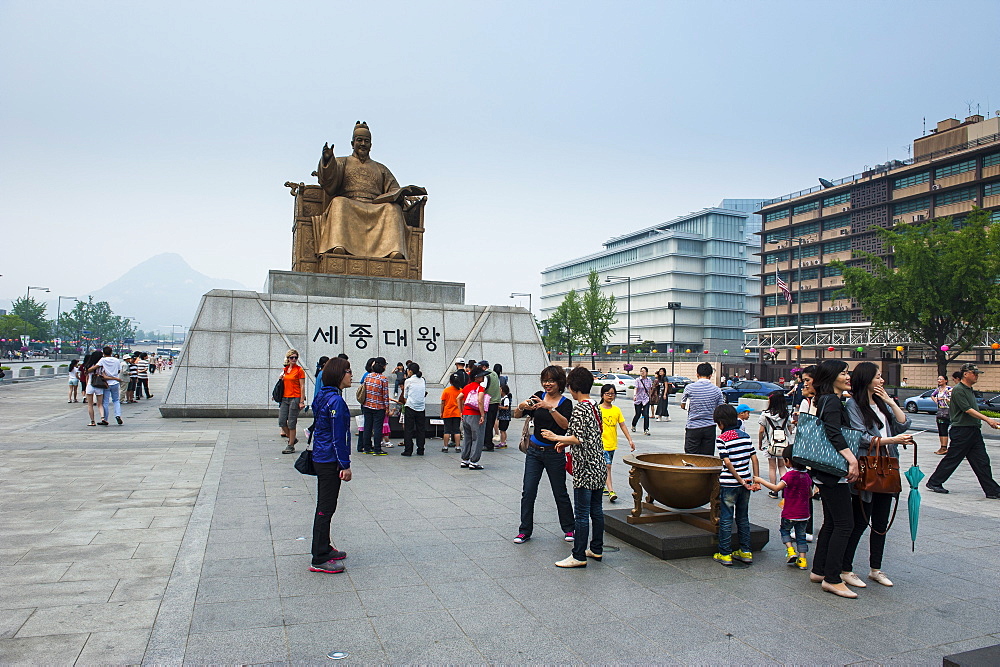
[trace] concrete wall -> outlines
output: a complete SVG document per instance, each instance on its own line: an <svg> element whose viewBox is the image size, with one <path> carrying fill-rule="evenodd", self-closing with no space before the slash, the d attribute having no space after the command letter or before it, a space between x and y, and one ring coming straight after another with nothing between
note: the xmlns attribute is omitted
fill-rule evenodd
<svg viewBox="0 0 1000 667"><path fill-rule="evenodd" d="M277 411L270 397L288 347L297 349L309 377L307 384L311 397L313 369L319 357L347 353L359 381L367 358L384 356L392 368L397 361L412 360L419 363L428 385L428 414L438 415L440 390L458 356L502 363L516 397L538 389L537 373L549 363L531 315L525 308L390 301L259 293L246 291L214 290L204 295L170 381L161 411L164 416L254 416ZM346 397L351 408L358 407L352 390Z"/></svg>

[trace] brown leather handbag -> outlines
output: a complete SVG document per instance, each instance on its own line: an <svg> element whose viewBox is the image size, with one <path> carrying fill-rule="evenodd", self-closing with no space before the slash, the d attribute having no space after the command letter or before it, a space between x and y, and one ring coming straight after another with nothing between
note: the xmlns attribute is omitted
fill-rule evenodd
<svg viewBox="0 0 1000 667"><path fill-rule="evenodd" d="M527 453L530 444L531 428L531 418L529 415L525 415L525 420L518 448L523 453Z"/></svg>
<svg viewBox="0 0 1000 667"><path fill-rule="evenodd" d="M899 462L898 458L889 456L886 446L881 444L882 437L875 437L870 444L867 456L859 456L859 477L855 484L856 489L873 493L894 494L900 493L902 489Z"/></svg>

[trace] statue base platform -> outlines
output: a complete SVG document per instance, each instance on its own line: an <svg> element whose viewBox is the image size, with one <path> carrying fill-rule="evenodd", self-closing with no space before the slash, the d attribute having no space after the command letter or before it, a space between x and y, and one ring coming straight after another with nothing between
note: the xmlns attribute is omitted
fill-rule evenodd
<svg viewBox="0 0 1000 667"><path fill-rule="evenodd" d="M605 510L605 531L631 545L664 560L703 556L711 557L717 551L717 534L689 524L683 521L669 521L633 524L628 522L631 508ZM756 552L763 548L769 541L769 529L751 523L751 551Z"/></svg>
<svg viewBox="0 0 1000 667"><path fill-rule="evenodd" d="M314 367L321 356L333 357L346 352L359 381L367 358L383 356L392 370L397 362L417 361L427 383L427 418L439 417L441 391L453 370L457 356L502 364L514 396L524 396L538 389L538 374L549 362L532 315L527 309L508 306L480 306L464 304L464 284L427 281L272 271L267 279L268 291L213 290L204 295L174 368L160 411L164 417L276 417L278 405L271 400L271 391L280 374L286 351L297 349L307 377L307 403L314 394ZM360 411L353 390L344 392L351 411Z"/></svg>

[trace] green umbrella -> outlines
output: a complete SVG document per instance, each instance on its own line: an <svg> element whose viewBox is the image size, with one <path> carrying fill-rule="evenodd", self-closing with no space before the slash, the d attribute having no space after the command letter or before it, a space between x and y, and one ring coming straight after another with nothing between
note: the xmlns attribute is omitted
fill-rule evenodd
<svg viewBox="0 0 1000 667"><path fill-rule="evenodd" d="M911 551L915 550L915 541L917 533L921 495L918 487L920 482L925 476L917 464L917 446L915 442L913 445L914 451L913 466L905 472L905 476L909 483L910 487L907 504L908 504L909 522L911 538Z"/></svg>

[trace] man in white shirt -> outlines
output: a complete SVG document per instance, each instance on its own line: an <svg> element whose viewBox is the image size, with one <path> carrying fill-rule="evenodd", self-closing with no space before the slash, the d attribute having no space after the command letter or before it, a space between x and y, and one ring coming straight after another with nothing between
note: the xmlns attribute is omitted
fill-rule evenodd
<svg viewBox="0 0 1000 667"><path fill-rule="evenodd" d="M104 390L103 402L105 418L99 425L108 425L107 418L109 414L109 404L113 402L116 420L119 425L123 424L120 405L120 386L118 378L121 373L121 360L112 356L112 350L111 346L105 346L102 351L104 356L97 364L107 381L108 388Z"/></svg>

